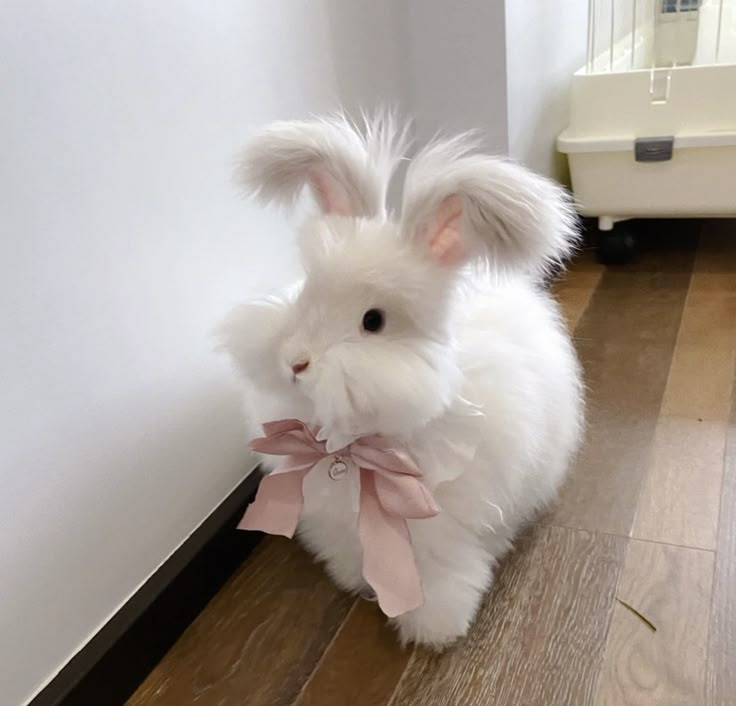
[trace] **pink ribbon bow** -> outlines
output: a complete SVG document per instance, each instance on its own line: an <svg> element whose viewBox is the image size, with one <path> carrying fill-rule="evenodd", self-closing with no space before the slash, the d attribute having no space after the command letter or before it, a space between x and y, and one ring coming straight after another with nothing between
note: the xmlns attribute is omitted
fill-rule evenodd
<svg viewBox="0 0 736 706"><path fill-rule="evenodd" d="M325 442L318 441L310 430L299 420L281 420L264 424L265 437L253 440L249 446L260 453L287 456L276 470L262 479L255 500L248 508L238 528L293 537L304 503L302 486L305 477L321 459L330 456L351 460L360 471L359 535L363 553L363 577L375 592L381 609L390 618L421 606L424 598L406 520L428 518L439 513L439 507L422 481L420 471L405 452L390 447L385 439L376 435L360 438L335 455L327 453ZM340 459L333 461L332 468L341 463Z"/></svg>

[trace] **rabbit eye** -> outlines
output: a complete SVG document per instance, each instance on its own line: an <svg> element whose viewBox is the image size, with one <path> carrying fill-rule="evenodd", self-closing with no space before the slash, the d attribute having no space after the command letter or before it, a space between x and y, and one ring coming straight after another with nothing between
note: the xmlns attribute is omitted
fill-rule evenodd
<svg viewBox="0 0 736 706"><path fill-rule="evenodd" d="M370 333L378 333L383 329L385 322L385 315L383 311L379 309L370 309L363 315L362 326L363 330Z"/></svg>

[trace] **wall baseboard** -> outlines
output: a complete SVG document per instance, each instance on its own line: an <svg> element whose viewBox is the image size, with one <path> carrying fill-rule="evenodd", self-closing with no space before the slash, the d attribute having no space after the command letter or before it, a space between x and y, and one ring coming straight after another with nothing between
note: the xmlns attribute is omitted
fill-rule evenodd
<svg viewBox="0 0 736 706"><path fill-rule="evenodd" d="M255 469L234 490L104 626L62 669L50 683L30 702L29 706L112 706L123 704L248 555L261 537L260 533L235 531L236 527L247 505L254 498L261 474Z"/></svg>

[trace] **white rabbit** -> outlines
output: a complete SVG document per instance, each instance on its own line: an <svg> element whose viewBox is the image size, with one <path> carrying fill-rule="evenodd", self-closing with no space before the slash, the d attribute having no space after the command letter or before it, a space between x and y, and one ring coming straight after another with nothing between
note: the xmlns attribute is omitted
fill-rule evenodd
<svg viewBox="0 0 736 706"><path fill-rule="evenodd" d="M430 144L411 161L406 177L400 219L386 212L386 191L395 166L403 156L405 131L397 131L390 116L369 120L361 131L342 117L274 124L254 136L243 154L239 176L247 189L265 201L293 205L304 186L310 186L320 211L303 226L299 240L306 277L282 297L244 304L231 313L220 330L224 346L244 376L251 437L260 436L260 423L291 417L322 428L329 450L339 449L359 437L377 433L391 438L408 450L442 511L436 517L408 522L425 604L393 619L403 642L415 641L439 649L467 633L499 561L519 529L555 497L581 437L583 406L579 364L555 303L540 284L545 271L568 256L576 241L573 211L563 189L511 162L474 153L475 143L467 135ZM343 589L361 594L368 590L361 572L361 553L350 484L331 482L327 475L313 473L304 480L305 503L297 535ZM265 467L273 469L274 457L263 457Z"/></svg>

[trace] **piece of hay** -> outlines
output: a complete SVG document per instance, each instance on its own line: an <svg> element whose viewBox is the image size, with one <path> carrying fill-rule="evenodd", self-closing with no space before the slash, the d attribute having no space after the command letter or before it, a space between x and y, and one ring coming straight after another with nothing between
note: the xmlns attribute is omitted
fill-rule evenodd
<svg viewBox="0 0 736 706"><path fill-rule="evenodd" d="M655 625L652 622L636 609L629 604L622 600L616 597L617 602L618 602L635 615L644 623L654 632L656 633L657 629Z"/></svg>

